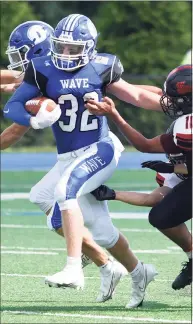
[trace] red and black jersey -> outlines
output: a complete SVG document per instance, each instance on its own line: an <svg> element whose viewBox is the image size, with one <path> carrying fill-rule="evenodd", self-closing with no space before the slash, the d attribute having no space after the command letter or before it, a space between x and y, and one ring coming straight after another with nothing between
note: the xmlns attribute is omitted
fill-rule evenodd
<svg viewBox="0 0 193 324"><path fill-rule="evenodd" d="M188 114L181 117L177 119L173 127L173 131L171 135L171 133L161 135L161 143L166 153L171 154L183 154L185 163L186 163L188 170L188 175L192 175L192 125L193 127L192 118L192 114Z"/></svg>

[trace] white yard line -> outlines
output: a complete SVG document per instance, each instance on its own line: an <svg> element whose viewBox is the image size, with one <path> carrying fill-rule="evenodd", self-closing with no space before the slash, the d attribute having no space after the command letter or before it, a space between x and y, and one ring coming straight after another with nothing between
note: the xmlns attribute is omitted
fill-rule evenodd
<svg viewBox="0 0 193 324"><path fill-rule="evenodd" d="M36 229L48 229L48 227L44 225L28 225L12 224L1 224L1 227L4 228L21 228Z"/></svg>
<svg viewBox="0 0 193 324"><path fill-rule="evenodd" d="M115 213L110 213L111 218L116 219L147 219L148 217L148 213L138 212L125 212L117 213L113 212ZM16 209L11 210L7 210L7 211L4 209L0 211L3 213L3 216L12 216L12 213L16 212L19 214L17 215L18 217L20 216L19 213L23 213L22 214L26 212L26 216L32 217L28 215L29 211L23 210L14 210ZM31 209L30 214L37 214L37 212L36 210L32 210ZM39 211L40 216L42 216L44 215L43 212Z"/></svg>
<svg viewBox="0 0 193 324"><path fill-rule="evenodd" d="M1 276L16 277L31 277L31 278L35 277L39 278L44 277L47 275L42 275L28 274L20 274L12 273L14 274L8 273L10 274L6 273L8 274L4 273L1 273Z"/></svg>
<svg viewBox="0 0 193 324"><path fill-rule="evenodd" d="M22 246L24 247L20 246L2 246L0 247L1 249L16 250L34 250L49 251L66 251L66 248L51 248L45 247L47 248L43 247L26 247Z"/></svg>
<svg viewBox="0 0 193 324"><path fill-rule="evenodd" d="M155 233L159 231L155 229L146 229L140 228L142 229L136 228L120 228L120 231L125 232L137 232L150 233L154 233L157 234Z"/></svg>
<svg viewBox="0 0 193 324"><path fill-rule="evenodd" d="M47 229L49 228L45 225L36 225L30 224L32 225L15 224L1 224L0 226L3 228L20 228L41 229ZM153 229L133 228L121 228L120 231L127 232L133 232L152 233L156 234L155 233L159 231Z"/></svg>
<svg viewBox="0 0 193 324"><path fill-rule="evenodd" d="M58 255L58 253L56 252L39 251L17 251L5 250L0 252L2 253L0 254L15 254L20 255L18 254L34 255Z"/></svg>
<svg viewBox="0 0 193 324"><path fill-rule="evenodd" d="M139 212L123 212L119 213L110 213L111 218L116 219L147 219L148 217L148 213L144 212L145 213Z"/></svg>
<svg viewBox="0 0 193 324"><path fill-rule="evenodd" d="M173 246L171 247L167 247L167 249L174 250L181 250L181 248L177 246Z"/></svg>
<svg viewBox="0 0 193 324"><path fill-rule="evenodd" d="M8 200L23 199L29 199L29 193L23 192L17 192L13 193L1 193L1 200ZM152 191L138 191L137 192L149 193Z"/></svg>
<svg viewBox="0 0 193 324"><path fill-rule="evenodd" d="M29 199L29 193L21 193L17 192L19 193L1 193L1 200L8 200L23 199Z"/></svg>
<svg viewBox="0 0 193 324"><path fill-rule="evenodd" d="M45 278L47 275L46 274L44 275L28 274L24 274L10 273L1 273L1 276L16 277L25 277L34 278L32 277L37 278ZM88 279L92 279L96 280L97 278L99 281L100 277L92 276L86 277L86 276L83 278Z"/></svg>
<svg viewBox="0 0 193 324"><path fill-rule="evenodd" d="M177 255L175 254L181 254L181 252L175 252L168 250L164 249L156 250L152 249L154 250L131 250L135 253L139 253L148 254L162 254L167 255L165 254L170 254L175 255L173 254Z"/></svg>
<svg viewBox="0 0 193 324"><path fill-rule="evenodd" d="M149 323L147 322L160 323L170 323L174 324L187 323L191 323L191 321L183 320L170 320L164 319L148 318L138 317L118 316L102 315L82 314L62 313L39 312L27 311L15 311L5 310L1 312L3 313L1 314L5 314L20 315L18 314L25 315L39 315L44 316L63 317L68 317L81 318L100 319L110 319L115 320L135 322L135 321Z"/></svg>
<svg viewBox="0 0 193 324"><path fill-rule="evenodd" d="M64 247L59 248L41 247L33 247L15 246L0 246L0 249L7 250L30 250L34 251L38 250L43 251L66 251L66 248ZM173 253L173 250L178 252L181 251L180 247L167 247L167 249L152 250L134 250L135 252L142 253L140 252L145 253L147 251L147 253L152 253L150 252L154 251L154 253L158 253L159 255L159 251L161 253L165 252L166 253Z"/></svg>
<svg viewBox="0 0 193 324"><path fill-rule="evenodd" d="M46 273L45 275L27 274L23 274L11 273L2 273L0 274L1 276L16 277L30 277L30 278L34 277L39 278L46 277ZM174 280L168 279L155 279L155 281L160 282L171 282ZM96 279L100 280L100 277L94 276L85 276L85 279L92 279L96 280ZM130 279L132 278L128 277L129 280L132 280Z"/></svg>
<svg viewBox="0 0 193 324"><path fill-rule="evenodd" d="M14 246L1 246L1 252L2 254L6 254L10 253L14 254L53 254L48 251L66 251L66 248L59 248L39 247L34 247ZM165 249L148 249L144 250L142 249L133 250L134 253L153 254L181 254L181 251L176 251L169 248ZM35 251L31 253L30 252L30 251ZM54 254L59 254L57 253L52 253ZM16 250L21 250L19 251Z"/></svg>

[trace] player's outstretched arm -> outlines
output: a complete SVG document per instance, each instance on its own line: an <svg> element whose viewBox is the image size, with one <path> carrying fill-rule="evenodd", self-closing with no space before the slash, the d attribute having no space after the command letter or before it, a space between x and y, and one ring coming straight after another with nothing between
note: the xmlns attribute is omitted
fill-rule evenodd
<svg viewBox="0 0 193 324"><path fill-rule="evenodd" d="M19 83L20 84L23 80L23 75L20 76L21 73L17 71L4 70L0 70L0 84L3 85L15 83Z"/></svg>
<svg viewBox="0 0 193 324"><path fill-rule="evenodd" d="M121 201L129 204L139 206L152 207L154 206L164 198L164 197L171 189L167 187L160 187L158 188L157 188L150 193L143 193L133 192L121 191L123 192L116 191L116 196L115 200Z"/></svg>
<svg viewBox="0 0 193 324"><path fill-rule="evenodd" d="M161 96L163 95L163 92L161 88L155 86L147 85L139 85L133 84L134 86L139 88L144 89L151 92L155 93Z"/></svg>
<svg viewBox="0 0 193 324"><path fill-rule="evenodd" d="M153 110L162 111L161 105L160 104L160 100L161 96L157 94L157 92L148 90L147 89L147 85L145 90L144 86L136 86L128 83L122 79L119 80L119 81L112 83L107 87L107 91L114 95L119 99L126 102L130 103L135 106L150 110Z"/></svg>
<svg viewBox="0 0 193 324"><path fill-rule="evenodd" d="M23 136L29 129L29 127L23 126L14 123L8 127L1 133L0 138L0 149L3 150L4 150L11 146L20 140Z"/></svg>
<svg viewBox="0 0 193 324"><path fill-rule="evenodd" d="M132 205L141 206L153 207L154 206L160 201L164 198L164 197L171 189L165 186L157 188L149 194L147 193L130 192L126 191L116 191L104 185L102 185L96 189L92 192L96 199L100 201L109 200L115 200L124 202Z"/></svg>
<svg viewBox="0 0 193 324"><path fill-rule="evenodd" d="M96 115L106 115L111 118L129 142L138 150L142 152L153 153L161 153L165 152L160 140L160 136L158 136L152 139L148 139L145 137L139 132L127 123L121 116L116 109L114 103L110 98L106 97L105 97L102 102L97 102L93 100L89 100L85 106L85 107L89 109L90 112Z"/></svg>

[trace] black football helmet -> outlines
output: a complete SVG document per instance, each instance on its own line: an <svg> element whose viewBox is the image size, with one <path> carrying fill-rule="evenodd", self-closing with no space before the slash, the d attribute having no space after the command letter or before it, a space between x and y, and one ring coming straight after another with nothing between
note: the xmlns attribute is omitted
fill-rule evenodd
<svg viewBox="0 0 193 324"><path fill-rule="evenodd" d="M165 114L170 116L172 118L176 118L181 116L192 112L192 67L191 63L186 65L183 65L176 68L170 72L164 84L164 88L163 93L160 100L160 104Z"/></svg>

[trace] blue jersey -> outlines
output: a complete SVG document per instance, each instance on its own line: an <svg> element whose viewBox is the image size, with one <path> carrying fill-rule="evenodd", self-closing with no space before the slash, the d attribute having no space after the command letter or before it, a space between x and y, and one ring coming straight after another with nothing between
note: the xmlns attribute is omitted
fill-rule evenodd
<svg viewBox="0 0 193 324"><path fill-rule="evenodd" d="M6 117L10 118L16 122L21 123L20 114L26 115L24 125L29 126L29 120L31 116L23 109L21 109L21 103L23 108L26 101L40 95L40 94L53 100L60 105L62 112L61 116L57 122L52 125L53 132L55 137L57 148L59 154L69 152L91 144L100 140L108 135L108 127L106 117L92 115L84 106L85 102L90 98L100 101L105 92L106 86L120 79L122 72L122 66L119 60L116 56L108 54L96 54L98 55L85 66L72 72L67 72L56 68L53 64L51 58L44 57L33 59L29 65L25 75L23 83L9 101L5 107L4 112ZM13 118L13 110L17 109L17 116ZM20 103L19 109L17 108Z"/></svg>

